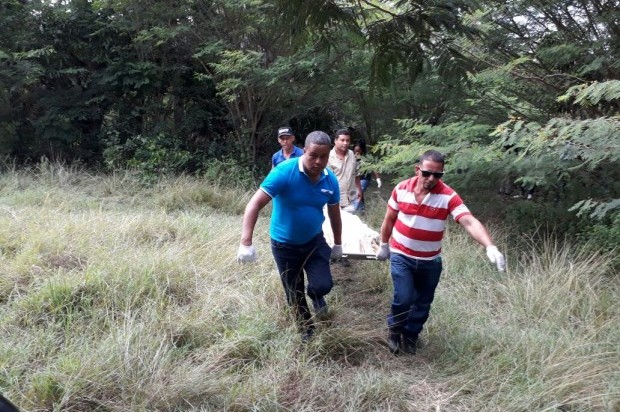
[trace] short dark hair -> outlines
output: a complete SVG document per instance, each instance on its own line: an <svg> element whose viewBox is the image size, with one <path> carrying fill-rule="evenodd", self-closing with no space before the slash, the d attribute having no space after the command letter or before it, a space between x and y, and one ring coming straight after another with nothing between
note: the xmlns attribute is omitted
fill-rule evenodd
<svg viewBox="0 0 620 412"><path fill-rule="evenodd" d="M445 156L441 153L436 150L428 150L421 155L419 159L419 163L421 163L426 160L430 160L438 163L445 164Z"/></svg>
<svg viewBox="0 0 620 412"><path fill-rule="evenodd" d="M363 156L367 154L367 147L366 142L364 139L360 139L355 145L354 147L360 147Z"/></svg>
<svg viewBox="0 0 620 412"><path fill-rule="evenodd" d="M304 147L306 148L310 146L311 144L331 146L331 140L328 134L324 132L320 131L313 131L306 136Z"/></svg>
<svg viewBox="0 0 620 412"><path fill-rule="evenodd" d="M335 137L338 137L340 135L346 135L351 136L351 131L350 133L349 129L344 128L342 129L338 129L335 134Z"/></svg>

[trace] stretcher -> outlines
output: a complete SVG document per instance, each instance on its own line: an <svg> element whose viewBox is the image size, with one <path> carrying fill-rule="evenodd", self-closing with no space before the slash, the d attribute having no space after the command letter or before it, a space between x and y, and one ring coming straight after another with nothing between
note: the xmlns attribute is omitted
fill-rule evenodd
<svg viewBox="0 0 620 412"><path fill-rule="evenodd" d="M342 230L342 240L343 258L347 258L353 260L376 260L376 255L379 245L380 236L378 232L374 230L360 220L359 216L346 211L341 210ZM325 220L323 224L323 232L328 245L333 246L333 235L326 207L324 209Z"/></svg>
<svg viewBox="0 0 620 412"><path fill-rule="evenodd" d="M354 260L377 260L376 258L376 254L372 254L352 253L343 253L342 257L347 259Z"/></svg>

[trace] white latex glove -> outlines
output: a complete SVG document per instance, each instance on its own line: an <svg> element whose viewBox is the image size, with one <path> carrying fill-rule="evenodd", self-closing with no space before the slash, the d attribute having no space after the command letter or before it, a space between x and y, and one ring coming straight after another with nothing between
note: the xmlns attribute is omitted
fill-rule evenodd
<svg viewBox="0 0 620 412"><path fill-rule="evenodd" d="M253 262L257 260L257 255L256 250L253 245L247 246L240 244L237 254L237 262L240 263Z"/></svg>
<svg viewBox="0 0 620 412"><path fill-rule="evenodd" d="M388 259L390 255L389 245L390 244L381 242L379 248L379 249L376 255L376 259L380 261L383 261Z"/></svg>
<svg viewBox="0 0 620 412"><path fill-rule="evenodd" d="M342 245L336 245L335 243L331 249L331 259L338 259L342 257Z"/></svg>
<svg viewBox="0 0 620 412"><path fill-rule="evenodd" d="M491 245L486 248L486 253L491 263L496 264L498 270L502 273L505 269L506 265L504 256L499 251L495 245Z"/></svg>
<svg viewBox="0 0 620 412"><path fill-rule="evenodd" d="M376 178L376 181L378 188L381 188L382 184L381 178Z"/></svg>

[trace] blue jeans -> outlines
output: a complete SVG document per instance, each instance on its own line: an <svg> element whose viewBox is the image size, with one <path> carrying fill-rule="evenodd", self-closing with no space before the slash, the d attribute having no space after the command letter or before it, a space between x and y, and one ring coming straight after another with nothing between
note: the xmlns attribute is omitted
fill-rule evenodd
<svg viewBox="0 0 620 412"><path fill-rule="evenodd" d="M286 295L287 302L294 312L297 320L304 326L311 326L311 315L305 295L304 286L304 270L308 279L307 294L312 300L317 300L330 292L333 286L330 264L331 248L326 242L322 232L308 243L301 245L294 245L276 241L271 238L271 245L272 251Z"/></svg>
<svg viewBox="0 0 620 412"><path fill-rule="evenodd" d="M390 314L388 316L388 326L392 332L401 333L407 338L413 339L417 338L429 316L431 304L434 298L435 290L439 282L442 269L442 262L441 257L430 260L419 260L396 253L392 253L390 258L391 272L394 290L394 295Z"/></svg>
<svg viewBox="0 0 620 412"><path fill-rule="evenodd" d="M365 211L365 202L363 201L359 201L356 196L356 198L351 202L354 206L354 210L362 212ZM370 179L361 179L360 182L362 190L362 192L365 192L368 187L370 183Z"/></svg>
<svg viewBox="0 0 620 412"><path fill-rule="evenodd" d="M370 183L370 179L361 179L360 181L361 187L363 192L365 192L368 187Z"/></svg>

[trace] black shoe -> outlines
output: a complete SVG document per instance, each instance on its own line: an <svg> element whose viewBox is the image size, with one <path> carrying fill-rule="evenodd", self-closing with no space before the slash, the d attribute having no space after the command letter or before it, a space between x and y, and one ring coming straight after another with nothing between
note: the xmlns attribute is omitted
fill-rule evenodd
<svg viewBox="0 0 620 412"><path fill-rule="evenodd" d="M390 351L392 354L396 354L399 352L401 344L401 334L396 332L390 332L388 336L388 347Z"/></svg>
<svg viewBox="0 0 620 412"><path fill-rule="evenodd" d="M414 355L416 354L417 346L416 348L417 343L417 339L413 338L405 337L403 340L403 349L402 347L403 352L407 353L408 354Z"/></svg>
<svg viewBox="0 0 620 412"><path fill-rule="evenodd" d="M301 342L305 344L306 343L307 343L313 338L314 332L314 328L308 328L304 330L301 335Z"/></svg>

